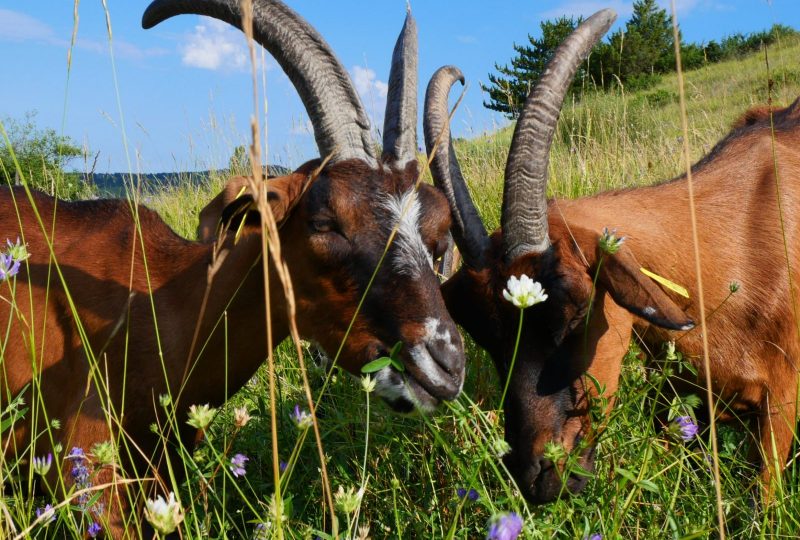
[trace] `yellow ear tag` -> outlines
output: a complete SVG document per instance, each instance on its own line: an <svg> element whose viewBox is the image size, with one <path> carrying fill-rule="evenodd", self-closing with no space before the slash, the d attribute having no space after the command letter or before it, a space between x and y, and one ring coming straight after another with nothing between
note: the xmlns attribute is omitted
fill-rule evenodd
<svg viewBox="0 0 800 540"><path fill-rule="evenodd" d="M665 287L678 294L686 298L690 297L687 289L669 280L646 269L642 267L640 271L644 274Z"/></svg>

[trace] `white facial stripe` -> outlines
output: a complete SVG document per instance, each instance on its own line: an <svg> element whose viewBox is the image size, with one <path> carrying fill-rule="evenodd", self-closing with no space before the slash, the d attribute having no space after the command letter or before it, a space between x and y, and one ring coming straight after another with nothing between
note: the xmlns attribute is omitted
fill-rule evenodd
<svg viewBox="0 0 800 540"><path fill-rule="evenodd" d="M426 343L434 343L438 341L444 342L446 348L452 353L458 353L458 348L453 342L449 329L437 319L430 317L425 320L425 333L423 338Z"/></svg>
<svg viewBox="0 0 800 540"><path fill-rule="evenodd" d="M393 262L395 268L399 273L415 277L419 277L423 268L427 267L432 268L433 262L432 257L425 246L419 231L419 220L421 209L416 190L412 189L399 196L391 195L384 199L382 206L388 210L393 218L389 228L397 227L397 233L394 239L396 250Z"/></svg>

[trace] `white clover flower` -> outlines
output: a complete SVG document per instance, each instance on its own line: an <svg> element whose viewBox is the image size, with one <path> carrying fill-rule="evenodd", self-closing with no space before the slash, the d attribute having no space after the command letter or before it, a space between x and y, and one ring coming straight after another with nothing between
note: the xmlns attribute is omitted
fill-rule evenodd
<svg viewBox="0 0 800 540"><path fill-rule="evenodd" d="M491 448L493 452L496 457L501 458L511 452L511 447L508 442L501 438L495 438L491 443Z"/></svg>
<svg viewBox="0 0 800 540"><path fill-rule="evenodd" d="M670 361L677 360L678 357L676 353L675 343L674 339L666 342L666 359Z"/></svg>
<svg viewBox="0 0 800 540"><path fill-rule="evenodd" d="M234 421L236 426L240 428L245 426L251 419L251 417L246 407L239 407L234 409Z"/></svg>
<svg viewBox="0 0 800 540"><path fill-rule="evenodd" d="M519 277L512 276L508 279L507 288L503 290L503 295L505 299L514 304L518 308L523 309L545 301L548 297L544 290L539 282L534 281L524 274Z"/></svg>
<svg viewBox="0 0 800 540"><path fill-rule="evenodd" d="M172 399L171 395L167 394L160 394L159 397L159 402L162 407L166 409L168 407L172 404Z"/></svg>
<svg viewBox="0 0 800 540"><path fill-rule="evenodd" d="M203 405L191 405L188 414L189 418L187 422L189 425L198 429L206 429L213 419L218 409L210 407L207 403Z"/></svg>
<svg viewBox="0 0 800 540"><path fill-rule="evenodd" d="M169 534L175 531L178 526L184 519L184 514L179 502L176 501L174 493L170 492L166 500L159 494L155 500L148 499L146 502L145 516L147 520L157 531L163 535Z"/></svg>
<svg viewBox="0 0 800 540"><path fill-rule="evenodd" d="M369 393L373 392L376 386L377 380L373 378L368 374L361 377L361 384L362 388L365 392Z"/></svg>
<svg viewBox="0 0 800 540"><path fill-rule="evenodd" d="M359 505L364 494L364 488L357 490L353 487L350 487L346 492L341 484L334 496L335 506L342 512L346 514L351 514L355 512Z"/></svg>

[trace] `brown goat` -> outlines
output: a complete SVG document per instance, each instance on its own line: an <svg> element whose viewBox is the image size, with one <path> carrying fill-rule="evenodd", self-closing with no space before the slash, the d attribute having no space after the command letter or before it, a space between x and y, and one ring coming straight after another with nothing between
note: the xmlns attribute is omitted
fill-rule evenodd
<svg viewBox="0 0 800 540"><path fill-rule="evenodd" d="M544 457L545 443L554 442L578 454L579 463L591 471L595 458L589 414L590 397L596 393L593 377L611 398L617 389L621 363L634 331L649 345L675 340L678 348L693 365L702 367L702 338L693 321L699 320L686 176L650 187L617 190L575 200L546 200L548 155L561 104L578 65L616 17L607 9L589 18L559 48L536 88L531 93L515 129L506 168L501 230L489 237L470 199L451 146L438 149L431 170L450 201L454 225L453 234L466 262L442 289L453 318L491 354L502 381L511 378L505 403L506 437L512 449L505 461L526 498L536 502L552 500L565 488L576 493L587 482L577 474L561 480L557 466ZM800 356L796 310L792 305L800 275L797 269L800 189L800 100L783 110L756 109L745 115L718 145L692 168L706 307L717 310L707 318L713 393L736 415L751 411L765 464L775 455L782 464L788 457L796 425L797 360ZM428 147L447 126L447 94L456 80L463 78L456 68L447 67L434 74L426 97L425 132ZM524 326L513 371L509 375L520 312L501 295L510 277L524 274L541 283L550 298L524 311ZM660 287L640 271L641 267L689 287L690 300ZM605 227L626 238L615 254L603 250L598 242ZM740 291L729 297L731 282L740 283ZM696 383L706 387L702 375Z"/></svg>
<svg viewBox="0 0 800 540"><path fill-rule="evenodd" d="M56 446L89 449L97 442L112 440L118 444L123 475L149 476L148 464L158 462L162 444L149 428L158 416L160 394L171 394L182 439L189 443L194 432L185 423L189 404L218 404L244 384L267 357L267 311L275 344L289 335L287 306L274 259L269 261L269 286L266 292L262 262L262 232L251 194L240 189L251 182L235 178L201 214L201 233L207 238L222 217L223 230L214 242L191 242L177 236L153 211L121 201L62 202L19 188L0 188L0 235L26 243L30 256L15 278L0 283L0 325L3 329L0 382L5 402L22 393L39 413L16 424L12 438L4 442L6 459L23 460L52 451ZM394 53L386 115L383 159L376 159L366 116L346 72L322 38L300 17L279 1L255 2L253 17L255 38L273 54L294 83L309 113L321 155L330 161L312 160L291 174L269 180L267 199L279 228L283 258L292 278L300 335L334 354L341 346L340 365L353 374L400 342L405 374L387 366L376 374L378 393L396 410L429 409L458 395L463 384L464 362L461 338L444 305L432 264L445 248L450 224L446 199L433 186L419 185L416 157L416 27L409 13ZM239 0L192 2L157 0L144 13L145 28L179 13L203 13L240 25ZM97 515L110 536L133 534L124 523L126 498L105 493L106 515ZM115 481L121 469L103 468L94 484ZM47 423L58 418L61 430L47 432ZM47 485L57 486L57 467L52 468ZM70 487L69 461L59 469ZM386 247L394 227L398 231L387 252Z"/></svg>

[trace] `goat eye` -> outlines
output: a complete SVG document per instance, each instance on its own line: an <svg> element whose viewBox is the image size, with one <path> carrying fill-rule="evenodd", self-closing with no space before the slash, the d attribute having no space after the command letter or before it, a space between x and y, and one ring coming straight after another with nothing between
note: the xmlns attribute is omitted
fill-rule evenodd
<svg viewBox="0 0 800 540"><path fill-rule="evenodd" d="M314 231L320 233L335 232L339 230L336 224L332 219L324 218L315 218L311 220L311 226Z"/></svg>

